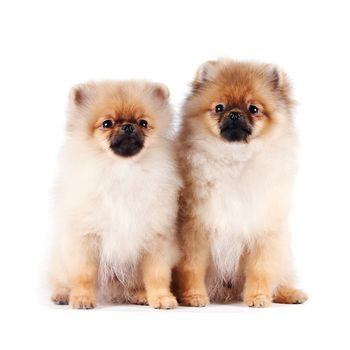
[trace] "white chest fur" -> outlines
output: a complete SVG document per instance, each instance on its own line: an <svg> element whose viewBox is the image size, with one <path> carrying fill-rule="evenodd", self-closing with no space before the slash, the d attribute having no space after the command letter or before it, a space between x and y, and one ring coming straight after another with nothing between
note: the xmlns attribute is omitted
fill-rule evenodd
<svg viewBox="0 0 350 350"><path fill-rule="evenodd" d="M177 194L180 183L173 161L170 156L163 151L161 155L153 152L152 159L145 157L140 161L105 159L80 159L79 164L69 161L66 165L70 171L65 172L62 180L63 190L58 201L58 212L64 215L66 237L72 235L94 234L100 237L101 247L101 264L106 272L110 268L121 281L127 275L134 266L143 250L149 248L154 235L169 235L174 234L174 225L176 217Z"/></svg>
<svg viewBox="0 0 350 350"><path fill-rule="evenodd" d="M145 248L149 240L155 229L152 215L154 196L157 192L155 185L159 179L155 174L145 172L142 168L136 167L131 167L127 165L123 168L117 169L118 173L103 186L103 191L98 195L99 201L96 205L94 213L94 220L97 225L97 232L102 238L102 256L105 261L115 265L121 265L135 262L142 248Z"/></svg>
<svg viewBox="0 0 350 350"><path fill-rule="evenodd" d="M289 159L290 163L285 166L287 156L284 151L277 150L268 154L264 153L263 146L257 142L252 144L228 144L220 142L214 146L207 143L199 146L202 147L193 159L194 168L200 184L198 189L201 193L202 200L198 210L198 214L209 235L213 259L222 277L231 276L237 267L244 248L248 246L258 237L269 231L273 224L271 214L271 207L279 205L286 200L290 185L290 166L294 166L293 160Z"/></svg>

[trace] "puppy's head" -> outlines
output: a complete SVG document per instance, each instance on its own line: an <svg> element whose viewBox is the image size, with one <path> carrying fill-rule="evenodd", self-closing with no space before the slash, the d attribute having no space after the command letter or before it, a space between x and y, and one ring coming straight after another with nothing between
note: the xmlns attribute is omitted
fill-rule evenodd
<svg viewBox="0 0 350 350"><path fill-rule="evenodd" d="M217 61L208 61L199 68L192 86L193 90L185 105L185 114L192 120L192 127L199 127L209 133L227 142L249 142L253 139L268 134L288 121L293 102L290 97L290 89L286 75L278 68L270 64L245 63L222 59Z"/></svg>
<svg viewBox="0 0 350 350"><path fill-rule="evenodd" d="M107 81L98 83L93 82L73 87L70 94L70 112L68 129L74 137L86 140L97 149L121 157L131 157L135 156L161 138L166 136L170 126L171 112L168 101L169 91L165 85L143 81Z"/></svg>

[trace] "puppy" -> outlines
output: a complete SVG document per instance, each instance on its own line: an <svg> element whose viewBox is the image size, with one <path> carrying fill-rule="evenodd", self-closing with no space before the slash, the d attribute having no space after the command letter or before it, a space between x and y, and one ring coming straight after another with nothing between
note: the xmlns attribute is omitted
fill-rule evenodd
<svg viewBox="0 0 350 350"><path fill-rule="evenodd" d="M56 194L55 218L56 238L50 280L53 291L52 300L58 304L69 304L73 308L94 309L97 299L121 303L126 302L149 305L155 308L171 309L177 306L176 298L170 292L171 270L178 257L176 241L176 216L180 177L177 170L173 148L169 138L171 133L172 113L168 100L169 92L164 85L142 81L108 81L104 82L92 82L74 87L71 91L69 100L68 137L61 154L61 169Z"/></svg>
<svg viewBox="0 0 350 350"><path fill-rule="evenodd" d="M206 306L209 301L226 302L243 299L249 307L267 307L272 301L280 303L302 303L308 298L303 292L294 288L288 238L288 215L291 191L296 165L296 138L292 115L293 102L290 96L290 89L286 74L272 65L252 63L244 63L222 59L204 63L198 70L192 86L192 90L183 107L183 122L178 139L179 160L184 184L180 197L179 224L180 245L183 251L184 257L176 268L176 286L180 301L187 306Z"/></svg>

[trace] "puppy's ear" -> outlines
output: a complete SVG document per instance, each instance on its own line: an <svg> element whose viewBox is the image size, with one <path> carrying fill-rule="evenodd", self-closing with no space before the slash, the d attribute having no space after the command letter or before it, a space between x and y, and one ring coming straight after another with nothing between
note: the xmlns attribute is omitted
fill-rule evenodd
<svg viewBox="0 0 350 350"><path fill-rule="evenodd" d="M165 84L157 83L153 83L152 86L152 92L154 96L162 101L165 101L169 99L170 93L168 88Z"/></svg>
<svg viewBox="0 0 350 350"><path fill-rule="evenodd" d="M271 84L272 88L278 92L286 104L290 107L294 106L294 102L291 96L291 88L289 80L286 73L279 67L275 65L271 64L267 64L266 67L266 73L269 84Z"/></svg>
<svg viewBox="0 0 350 350"><path fill-rule="evenodd" d="M92 83L87 83L83 84L79 84L72 87L70 91L69 98L71 104L76 107L82 107L86 106L90 102L93 97L94 93L94 84Z"/></svg>
<svg viewBox="0 0 350 350"><path fill-rule="evenodd" d="M197 70L195 77L195 82L200 84L206 82L214 80L216 76L217 70L217 61L207 61L201 65Z"/></svg>
<svg viewBox="0 0 350 350"><path fill-rule="evenodd" d="M266 70L266 75L269 82L271 84L273 88L277 89L288 83L288 79L287 76L283 70L279 67L273 64L267 64L265 68Z"/></svg>

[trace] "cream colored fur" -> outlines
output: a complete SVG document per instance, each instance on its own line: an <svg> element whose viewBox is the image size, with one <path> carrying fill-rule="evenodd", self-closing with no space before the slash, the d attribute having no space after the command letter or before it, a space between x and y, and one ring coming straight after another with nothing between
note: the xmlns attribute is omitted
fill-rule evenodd
<svg viewBox="0 0 350 350"><path fill-rule="evenodd" d="M99 294L111 300L121 302L130 300L133 290L144 288L140 270L141 259L146 253L160 250L171 267L178 257L175 239L175 226L178 192L180 181L174 161L170 137L172 112L167 101L159 102L151 94L152 85L147 82L118 82L88 83L83 89L89 103L81 108L70 102L68 125L68 136L60 156L60 173L56 187L55 222L56 239L52 269L50 275L53 290L70 289L70 279L75 263L77 245L81 244L81 237L93 236L99 256ZM101 148L87 133L88 123L92 116L93 108L104 95L115 93L117 98L144 104L154 113L158 128L146 142L144 149L134 157L123 158L114 154L109 150ZM121 98L115 90L123 93Z"/></svg>

